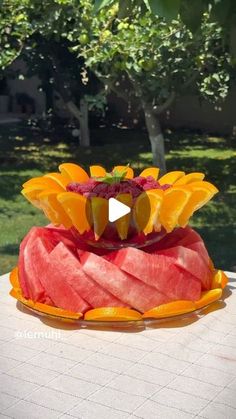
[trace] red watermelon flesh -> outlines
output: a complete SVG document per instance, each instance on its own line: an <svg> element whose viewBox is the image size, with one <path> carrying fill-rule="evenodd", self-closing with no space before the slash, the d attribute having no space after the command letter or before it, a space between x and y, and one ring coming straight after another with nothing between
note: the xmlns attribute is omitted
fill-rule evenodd
<svg viewBox="0 0 236 419"><path fill-rule="evenodd" d="M135 275L135 277L167 296L169 300L178 300L182 299L191 300L197 300L200 298L201 290L201 282L195 277L188 272L175 265L175 258L162 255L152 255L136 248L129 247L116 252L116 256L114 260L114 263L127 273Z"/></svg>
<svg viewBox="0 0 236 419"><path fill-rule="evenodd" d="M189 227L183 228L179 227L181 228L177 228L170 233L165 235L160 241L155 243L152 245L145 248L145 251L147 251L151 253L156 250L168 249L179 245L186 247L187 247L192 244L199 241L202 241L201 237L193 230Z"/></svg>
<svg viewBox="0 0 236 419"><path fill-rule="evenodd" d="M26 246L28 239L28 234L22 241L20 245L19 256L18 264L19 274L19 281L21 288L23 296L27 299L32 299L32 294L30 289L30 285L27 280L26 271L25 273L24 254L25 246Z"/></svg>
<svg viewBox="0 0 236 419"><path fill-rule="evenodd" d="M186 270L196 277L201 281L203 289L209 289L210 283L210 279L211 273L209 268L206 264L204 260L199 253L189 248L177 245L178 246L156 252L156 254L162 255L174 258L174 264Z"/></svg>
<svg viewBox="0 0 236 419"><path fill-rule="evenodd" d="M200 241L189 245L188 248L191 249L196 252L200 255L201 255L202 259L202 261L203 259L205 263L209 268L209 255L205 246L203 242L204 241Z"/></svg>
<svg viewBox="0 0 236 419"><path fill-rule="evenodd" d="M25 281L27 284L30 297L33 301L37 301L42 303L46 302L47 298L44 287L41 282L40 278L39 263L32 263L32 257L37 259L38 255L38 249L36 245L37 232L35 228L28 237L26 243L22 252L22 256L19 262L22 261L22 263L19 263L20 270L19 271L20 283ZM23 293L24 296L24 290Z"/></svg>
<svg viewBox="0 0 236 419"><path fill-rule="evenodd" d="M164 303L171 301L167 296L156 289L147 285L133 276L121 271L117 266L105 259L93 253L85 252L81 259L84 272L89 275L92 279L105 289L114 295L119 299L128 305L142 312Z"/></svg>
<svg viewBox="0 0 236 419"><path fill-rule="evenodd" d="M38 265L38 272L40 272L40 279L43 286L46 291L47 295L51 298L55 306L68 310L75 312L83 312L87 311L90 307L74 290L68 283L65 279L65 274L63 266L58 266L57 263L50 259L49 255L41 239L37 238L35 241L35 246L37 249L37 255L36 252L31 254L32 264Z"/></svg>
<svg viewBox="0 0 236 419"><path fill-rule="evenodd" d="M128 306L105 289L101 287L98 283L94 282L82 269L81 264L78 260L63 243L59 243L51 253L49 258L56 267L63 273L63 277L66 282L73 288L75 292L79 295L85 300L94 308L98 307L115 306L121 307L122 306Z"/></svg>
<svg viewBox="0 0 236 419"><path fill-rule="evenodd" d="M25 237L21 243L20 247L18 267L19 267L19 280L24 298L30 299L34 301L44 302L48 304L52 304L48 296L45 295L44 290L37 275L34 277L34 272L37 268L37 266L31 268L31 246L34 252L34 242L36 238L41 237L44 242L46 248L48 252L52 250L56 242L51 233L47 228L37 227L33 227Z"/></svg>

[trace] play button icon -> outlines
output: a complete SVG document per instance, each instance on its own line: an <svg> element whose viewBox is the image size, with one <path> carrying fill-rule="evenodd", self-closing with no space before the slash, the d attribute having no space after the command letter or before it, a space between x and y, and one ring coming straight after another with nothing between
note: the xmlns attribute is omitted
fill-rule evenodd
<svg viewBox="0 0 236 419"><path fill-rule="evenodd" d="M131 209L130 207L126 205L114 198L110 198L108 202L108 218L110 222L113 222L130 213Z"/></svg>

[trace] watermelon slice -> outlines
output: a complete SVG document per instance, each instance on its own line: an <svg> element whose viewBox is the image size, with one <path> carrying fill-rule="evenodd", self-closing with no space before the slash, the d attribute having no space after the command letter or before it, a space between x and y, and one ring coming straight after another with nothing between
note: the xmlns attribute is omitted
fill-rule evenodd
<svg viewBox="0 0 236 419"><path fill-rule="evenodd" d="M181 228L177 228L170 233L165 235L159 242L157 242L150 246L145 247L145 251L147 251L151 253L156 250L160 250L167 249L180 245L186 247L196 242L202 242L202 240L200 236L194 230L189 227L183 228L179 227Z"/></svg>
<svg viewBox="0 0 236 419"><path fill-rule="evenodd" d="M54 302L55 306L68 310L75 312L80 312L82 313L88 310L90 307L74 290L65 280L65 275L63 266L57 266L57 263L50 259L49 255L41 239L37 238L35 241L35 248L37 251L31 253L31 260L32 266L37 264L38 268L37 272L40 276L40 280L47 294L51 299Z"/></svg>
<svg viewBox="0 0 236 419"><path fill-rule="evenodd" d="M48 252L49 252L55 247L56 241L53 235L49 229L45 228L37 227L33 227L25 237L21 243L20 248L18 265L19 271L19 280L21 287L23 295L26 299L31 299L35 301L43 302L48 304L52 304L48 296L46 295L39 278L35 272L37 270L37 266L31 267L31 252L35 251L34 245L34 241L39 237L41 237Z"/></svg>
<svg viewBox="0 0 236 419"><path fill-rule="evenodd" d="M22 281L26 283L28 288L29 296L33 301L37 301L43 303L48 302L48 296L41 282L40 275L40 264L32 262L32 259L37 260L40 256L36 243L38 233L36 228L32 230L30 235L28 235L27 240L24 244L23 252L21 248L22 254L20 258L19 269L19 278L21 286L22 286ZM23 295L24 295L24 291L22 287ZM48 241L48 245L50 244Z"/></svg>
<svg viewBox="0 0 236 419"><path fill-rule="evenodd" d="M191 249L196 252L200 255L201 255L202 261L203 259L205 263L209 268L209 259L210 261L209 255L205 246L202 240L197 242L193 243L189 245L188 246L189 249Z"/></svg>
<svg viewBox="0 0 236 419"><path fill-rule="evenodd" d="M135 275L135 277L144 282L149 286L153 287L163 294L167 295L170 300L196 300L200 298L201 290L201 282L195 277L188 272L175 265L175 258L164 255L152 255L136 248L129 247L129 248L119 250L116 254L114 261L114 263L127 273Z"/></svg>
<svg viewBox="0 0 236 419"><path fill-rule="evenodd" d="M91 308L111 306L133 307L142 312L164 303L181 299L196 300L200 298L201 288L209 289L211 280L211 271L209 263L209 256L201 237L189 227L177 229L163 238L158 242L141 250L133 247L125 248L111 252L106 249L93 248L76 237L73 232L62 227L49 226L45 227L36 227L32 228L20 245L19 264L19 279L23 294L25 298L44 303L58 306L67 310L84 313Z"/></svg>
<svg viewBox="0 0 236 419"><path fill-rule="evenodd" d="M174 264L184 269L189 272L195 277L201 281L203 289L209 289L211 281L211 271L202 258L200 254L193 250L189 248L177 245L178 246L156 252L156 254L174 258L173 259Z"/></svg>
<svg viewBox="0 0 236 419"><path fill-rule="evenodd" d="M105 289L114 295L119 299L128 305L142 312L146 311L151 308L170 301L170 298L156 289L133 277L133 276L121 271L118 266L115 265L104 258L90 252L84 252L81 258L81 262L83 267L84 272L88 274L92 279Z"/></svg>
<svg viewBox="0 0 236 419"><path fill-rule="evenodd" d="M82 269L81 264L79 261L61 241L55 248L51 253L49 257L51 263L55 266L60 273L61 278L70 285L71 288L94 308L98 307L115 306L121 307L128 306L124 303L98 284L91 279Z"/></svg>
<svg viewBox="0 0 236 419"><path fill-rule="evenodd" d="M30 285L27 280L27 276L25 271L24 254L25 248L28 241L29 232L24 238L21 243L20 246L18 263L19 275L19 281L21 288L23 296L27 299L32 299L32 294L30 289Z"/></svg>

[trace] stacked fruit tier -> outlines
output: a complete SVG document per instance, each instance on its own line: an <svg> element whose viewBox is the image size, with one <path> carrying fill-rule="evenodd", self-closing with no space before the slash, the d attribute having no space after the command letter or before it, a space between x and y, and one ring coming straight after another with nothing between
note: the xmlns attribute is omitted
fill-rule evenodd
<svg viewBox="0 0 236 419"><path fill-rule="evenodd" d="M89 320L89 313L96 309L109 307L125 313L131 313L132 320L136 309L138 320L144 312L144 317L153 317L153 309L167 305L172 302L179 302L180 307L184 300L185 311L192 311L198 307L196 303L212 288L219 288L224 285L226 280L214 270L208 254L201 237L191 228L179 228L151 246L140 249L129 247L113 251L92 248L77 240L68 229L50 227L33 227L21 243L20 249L18 271L18 282L13 280L14 290L21 295L22 299L37 308L43 305L48 308L55 307L75 313L79 313ZM214 299L219 298L221 292L214 290Z"/></svg>

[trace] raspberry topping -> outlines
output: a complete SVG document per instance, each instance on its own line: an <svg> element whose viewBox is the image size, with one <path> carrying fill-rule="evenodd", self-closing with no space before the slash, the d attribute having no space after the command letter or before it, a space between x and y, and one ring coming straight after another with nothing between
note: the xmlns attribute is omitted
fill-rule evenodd
<svg viewBox="0 0 236 419"><path fill-rule="evenodd" d="M120 182L110 184L96 180L96 178L90 178L86 183L82 183L72 182L67 185L67 191L75 192L81 194L86 197L100 197L108 199L122 193L130 193L133 198L137 198L143 191L154 189L160 189L165 190L172 186L168 184L162 185L151 176L145 177L138 176L132 179L124 180Z"/></svg>

